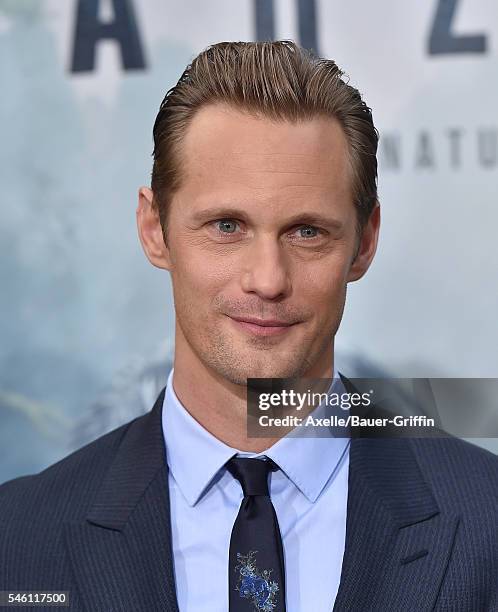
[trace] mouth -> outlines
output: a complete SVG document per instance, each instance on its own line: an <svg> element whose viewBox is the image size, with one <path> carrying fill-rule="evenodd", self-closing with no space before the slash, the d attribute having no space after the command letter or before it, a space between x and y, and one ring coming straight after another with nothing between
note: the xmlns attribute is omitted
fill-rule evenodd
<svg viewBox="0 0 498 612"><path fill-rule="evenodd" d="M264 320L251 317L229 317L237 328L254 336L264 337L271 336L283 335L287 333L299 323L297 322L291 323L274 319L268 319Z"/></svg>

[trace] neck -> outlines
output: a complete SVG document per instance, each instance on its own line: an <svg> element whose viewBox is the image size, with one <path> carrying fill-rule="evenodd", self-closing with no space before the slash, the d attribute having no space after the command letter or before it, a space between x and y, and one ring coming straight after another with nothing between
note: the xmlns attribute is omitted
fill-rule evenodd
<svg viewBox="0 0 498 612"><path fill-rule="evenodd" d="M174 372L172 382L176 396L185 408L204 428L221 441L237 450L258 453L267 449L279 440L281 436L260 438L252 438L247 436L247 386L234 384L203 363L183 344L179 347L175 344ZM322 378L333 378L333 350L327 350L319 364L303 377ZM282 427L282 436L288 433Z"/></svg>

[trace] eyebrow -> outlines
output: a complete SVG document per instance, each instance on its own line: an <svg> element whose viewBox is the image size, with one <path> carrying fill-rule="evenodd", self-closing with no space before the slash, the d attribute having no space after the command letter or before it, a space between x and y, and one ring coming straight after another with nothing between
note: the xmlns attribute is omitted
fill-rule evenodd
<svg viewBox="0 0 498 612"><path fill-rule="evenodd" d="M291 216L285 219L286 226L299 223L313 225L322 225L336 229L343 229L343 223L332 217L318 213L305 211ZM246 210L228 206L221 206L201 210L193 214L192 219L198 222L206 221L210 219L219 218L237 218L247 220L249 217Z"/></svg>

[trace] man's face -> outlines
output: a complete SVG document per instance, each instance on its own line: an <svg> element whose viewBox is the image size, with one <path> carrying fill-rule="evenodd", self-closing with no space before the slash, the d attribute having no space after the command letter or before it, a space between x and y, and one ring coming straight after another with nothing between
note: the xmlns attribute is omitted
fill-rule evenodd
<svg viewBox="0 0 498 612"><path fill-rule="evenodd" d="M321 376L323 363L330 363L334 337L342 317L348 281L357 279L364 273L375 251L375 243L355 268L351 266L357 246L356 214L352 198L346 139L339 124L329 118L319 118L294 124L255 117L221 105L202 108L190 124L182 145L183 183L171 200L168 227L168 244L164 251L164 262L154 264L170 270L176 311L176 359L195 367L201 364L235 384L245 385L248 377Z"/></svg>

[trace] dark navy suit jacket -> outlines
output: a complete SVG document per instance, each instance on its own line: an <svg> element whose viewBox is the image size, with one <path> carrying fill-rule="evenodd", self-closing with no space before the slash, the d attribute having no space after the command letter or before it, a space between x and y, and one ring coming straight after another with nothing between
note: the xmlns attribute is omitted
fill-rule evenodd
<svg viewBox="0 0 498 612"><path fill-rule="evenodd" d="M172 551L167 469L161 419L164 389L150 412L110 432L38 474L17 478L0 486L0 590L70 591L70 610L90 612L147 611L177 612ZM333 611L498 612L498 457L481 448L456 438L356 438L351 439L345 552L339 590Z"/></svg>

